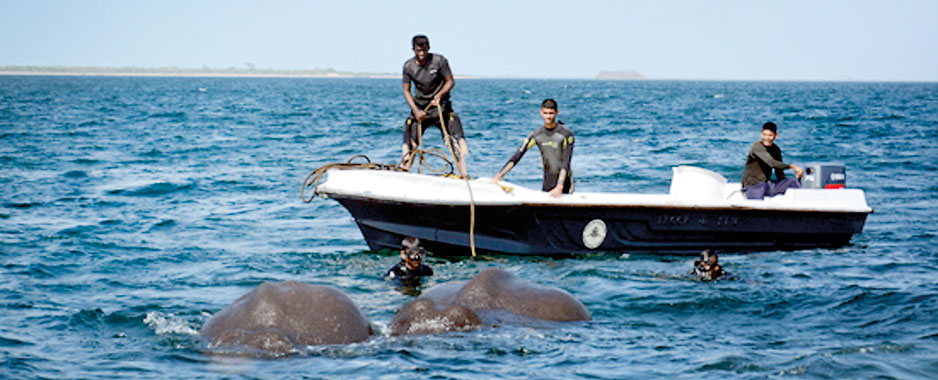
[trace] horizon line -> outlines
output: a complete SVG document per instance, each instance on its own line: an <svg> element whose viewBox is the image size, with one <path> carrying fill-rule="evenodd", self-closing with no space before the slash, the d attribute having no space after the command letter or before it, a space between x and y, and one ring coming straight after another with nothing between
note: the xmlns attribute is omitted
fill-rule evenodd
<svg viewBox="0 0 938 380"><path fill-rule="evenodd" d="M206 66L199 68L186 68L175 66L149 67L131 66L62 66L6 65L0 67L0 76L89 76L112 77L154 77L229 78L299 78L344 79L364 78L375 79L398 79L400 74L390 73L356 72L337 70L332 68L298 69L277 69L246 67L211 68ZM502 76L454 75L458 79L544 80L586 80L609 81L709 81L718 82L722 81L733 82L825 82L848 83L936 83L938 80L896 80L843 78L845 79L749 79L651 78L643 76L639 78L599 78L599 74L592 77L550 77Z"/></svg>

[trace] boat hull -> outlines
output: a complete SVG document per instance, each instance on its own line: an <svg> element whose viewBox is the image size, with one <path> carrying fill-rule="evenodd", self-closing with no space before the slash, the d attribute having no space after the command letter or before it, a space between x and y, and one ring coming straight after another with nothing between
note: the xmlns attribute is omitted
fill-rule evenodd
<svg viewBox="0 0 938 380"><path fill-rule="evenodd" d="M695 253L707 248L725 251L787 250L823 247L834 248L848 244L853 234L861 233L868 212L805 211L649 206L611 205L603 206L522 204L518 205L476 205L473 233L476 251L511 254L564 255L590 252L633 251L675 253ZM419 237L435 255L466 255L470 248L470 206L438 204L374 199L365 197L333 195L335 199L351 213L371 249L399 249L401 240L408 236Z"/></svg>

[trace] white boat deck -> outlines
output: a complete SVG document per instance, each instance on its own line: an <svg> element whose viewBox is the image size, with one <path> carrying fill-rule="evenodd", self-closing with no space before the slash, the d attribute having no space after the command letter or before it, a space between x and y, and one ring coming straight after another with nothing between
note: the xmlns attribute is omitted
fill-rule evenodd
<svg viewBox="0 0 938 380"><path fill-rule="evenodd" d="M704 169L684 166L675 167L669 194L578 192L553 199L545 192L530 189L507 182L494 183L490 178L481 178L468 181L452 178L411 173L362 169L350 170L333 169L328 171L326 181L317 186L317 192L325 196L343 196L362 197L378 200L439 205L469 205L471 192L471 201L477 206L541 205L576 206L621 206L678 208L745 209L838 212L871 212L862 189L790 189L784 195L758 200L748 200L740 193L740 183L729 183L720 175Z"/></svg>

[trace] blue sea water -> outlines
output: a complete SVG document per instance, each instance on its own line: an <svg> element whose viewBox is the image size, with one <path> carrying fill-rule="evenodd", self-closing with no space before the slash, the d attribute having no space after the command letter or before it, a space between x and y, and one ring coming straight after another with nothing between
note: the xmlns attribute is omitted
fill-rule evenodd
<svg viewBox="0 0 938 380"><path fill-rule="evenodd" d="M397 79L184 78L0 76L0 378L146 379L151 378L801 378L938 378L938 146L938 83L843 83L527 80L459 80L452 95L470 144L469 171L475 177L494 175L529 131L539 125L539 101L551 96L560 103L560 117L577 136L573 165L578 191L667 192L671 165L690 164L714 170L737 181L746 153L765 120L774 120L780 127L779 144L789 162L841 162L847 165L848 187L863 188L873 209L863 232L843 248L726 254L720 260L739 280L707 283L685 278L693 258L642 253L607 253L564 258L499 256L486 259L428 257L436 275L426 286L467 279L487 267L503 268L524 279L563 288L581 300L594 316L589 322L532 327L504 327L430 336L390 337L387 329L394 312L414 297L386 284L381 275L398 259L390 252L370 252L348 213L333 200L300 201L300 183L313 168L364 153L374 161L392 163L399 158L405 107ZM360 344L320 347L282 359L227 358L204 354L198 330L210 316L262 282L285 280L332 285L347 294L374 324L378 335ZM506 179L535 189L540 187L540 162L533 152ZM439 132L431 129L426 140L439 145Z"/></svg>

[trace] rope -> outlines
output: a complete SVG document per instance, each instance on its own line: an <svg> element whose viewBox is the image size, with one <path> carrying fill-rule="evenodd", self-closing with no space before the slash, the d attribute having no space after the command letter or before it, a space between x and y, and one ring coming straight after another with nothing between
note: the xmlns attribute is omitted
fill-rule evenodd
<svg viewBox="0 0 938 380"><path fill-rule="evenodd" d="M454 173L455 167L442 150L436 148L422 149L418 148L412 150L399 161L398 166L399 168L403 166L405 162L413 162L414 158L418 156L418 173L422 173L422 168L425 167L428 172L432 174L439 174L445 176L449 176ZM440 169L435 169L428 164L429 160L426 160L425 156L432 156L442 159L444 164Z"/></svg>
<svg viewBox="0 0 938 380"><path fill-rule="evenodd" d="M417 127L418 131L417 136L418 148L411 151L401 159L401 167L406 162L413 163L414 157L418 158L417 167L418 173L422 173L423 167L426 167L427 171L433 174L439 174L444 172L447 168L434 169L428 164L424 157L425 153L444 159L450 168L449 172L443 175L453 174L460 161L460 156L456 155L452 142L447 130L441 106L437 103L438 116L440 120L440 128L442 132L445 144L454 161L449 161L444 152L436 148L424 150L422 142L422 135L424 130L422 127L422 121L417 121L418 125ZM428 111L433 104L428 104L424 111Z"/></svg>
<svg viewBox="0 0 938 380"><path fill-rule="evenodd" d="M465 180L470 198L470 228L469 232L470 242L470 248L472 257L475 258L476 256L474 233L475 219L475 209L474 198L472 190L468 178Z"/></svg>
<svg viewBox="0 0 938 380"><path fill-rule="evenodd" d="M441 129L445 144L453 158L454 162L458 165L459 161L459 156L456 155L454 148L446 127L445 120L443 114L442 107L437 103L438 116L440 121L440 129ZM423 130L421 121L418 121L418 146L422 151L422 136ZM432 105L428 105L424 111L427 111Z"/></svg>
<svg viewBox="0 0 938 380"><path fill-rule="evenodd" d="M347 169L371 169L380 170L403 171L398 166L376 163L372 163L368 157L364 155L358 155L351 157L346 163L331 163L320 167L312 171L306 178L301 189L301 198L305 203L309 203L319 194L314 190L322 179L323 175L329 170L334 168ZM304 195L307 187L314 187L313 195L308 198ZM367 161L363 163L352 163L357 158L363 158Z"/></svg>
<svg viewBox="0 0 938 380"><path fill-rule="evenodd" d="M418 148L412 150L403 156L397 165L392 165L376 163L372 163L366 155L358 155L351 157L346 163L333 163L324 165L312 171L306 178L301 189L301 198L305 203L309 203L319 194L315 190L325 173L332 168L349 169L365 169L403 171L402 166L407 162L413 163L413 160L419 156L418 173L422 173L422 167L426 166L429 173L438 174L445 172L447 165L450 171L443 176L452 175L459 161L446 127L441 105L437 104L438 115L440 119L440 126L446 145L456 164L449 160L445 153L438 148L423 149L422 142L422 122L418 121ZM469 180L468 173L466 173L465 181L470 199L470 226L469 233L471 254L473 258L477 257L475 246L474 232L475 226L475 206L474 197ZM442 169L437 170L426 164L425 155L441 158L445 164ZM314 187L313 194L309 199L304 195L307 187ZM367 161L363 163L352 163L357 158L363 158ZM424 111L430 109L429 104Z"/></svg>
<svg viewBox="0 0 938 380"><path fill-rule="evenodd" d="M474 197L469 180L468 173L459 173L467 175L464 179L466 184L470 199L470 226L469 233L471 254L474 259L477 256L475 248L474 230L475 224L475 206ZM459 165L460 160L460 156L457 156L453 146L454 143L458 145L458 141L451 141L450 137L447 130L441 105L437 104L438 116L440 120L440 128L442 132L445 143L457 165ZM423 133L422 123L418 121L418 143L421 150L422 148L422 131ZM428 105L425 111L428 110L431 105Z"/></svg>

